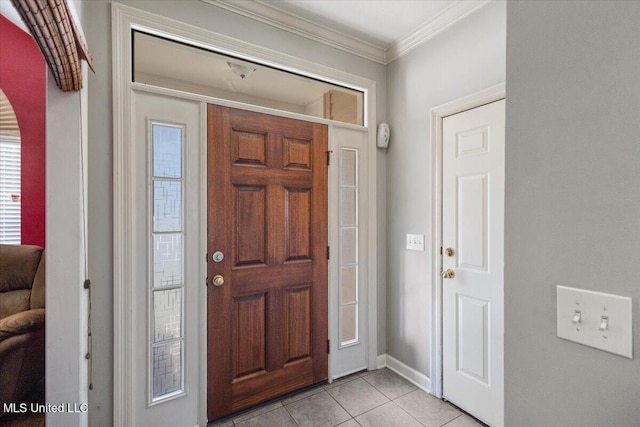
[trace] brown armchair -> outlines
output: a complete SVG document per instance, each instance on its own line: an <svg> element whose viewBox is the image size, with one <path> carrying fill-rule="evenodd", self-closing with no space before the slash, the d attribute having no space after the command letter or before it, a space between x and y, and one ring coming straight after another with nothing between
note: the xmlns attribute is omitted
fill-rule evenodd
<svg viewBox="0 0 640 427"><path fill-rule="evenodd" d="M0 244L0 417L4 411L4 403L18 402L27 393L44 377L45 359L45 259L43 248L37 246Z"/></svg>

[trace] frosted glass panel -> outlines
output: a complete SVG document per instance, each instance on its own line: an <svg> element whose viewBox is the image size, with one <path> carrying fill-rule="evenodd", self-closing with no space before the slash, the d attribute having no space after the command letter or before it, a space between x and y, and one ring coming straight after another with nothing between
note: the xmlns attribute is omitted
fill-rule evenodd
<svg viewBox="0 0 640 427"><path fill-rule="evenodd" d="M357 340L357 305L353 305L343 306L341 309L341 315L340 338L341 344L345 344L351 341Z"/></svg>
<svg viewBox="0 0 640 427"><path fill-rule="evenodd" d="M182 377L183 373L182 364L182 346L180 341L176 341L168 344L164 344L153 348L153 398L155 399L174 392L182 390Z"/></svg>
<svg viewBox="0 0 640 427"><path fill-rule="evenodd" d="M174 126L151 123L151 170L147 172L150 176L152 189L151 236L151 254L150 259L152 271L148 302L150 314L149 337L151 351L150 370L152 381L150 393L153 402L184 391L183 379L184 371L183 359L184 325L183 320L185 284L184 250L185 240L183 220L183 148L184 128Z"/></svg>
<svg viewBox="0 0 640 427"><path fill-rule="evenodd" d="M357 234L355 228L346 228L341 230L341 239L340 243L341 255L341 264L346 265L355 264L357 261L357 250L356 246L357 242Z"/></svg>
<svg viewBox="0 0 640 427"><path fill-rule="evenodd" d="M182 128L177 127L154 124L152 126L153 150L153 175L156 177L177 178L181 178L182 174Z"/></svg>
<svg viewBox="0 0 640 427"><path fill-rule="evenodd" d="M175 338L181 338L182 316L182 288L177 289L154 291L154 343L157 343Z"/></svg>
<svg viewBox="0 0 640 427"><path fill-rule="evenodd" d="M341 214L340 216L341 226L356 226L356 188L342 188L341 191L341 207L340 205Z"/></svg>
<svg viewBox="0 0 640 427"><path fill-rule="evenodd" d="M182 230L182 183L179 181L153 181L153 198L154 202L153 213L153 232L173 232Z"/></svg>
<svg viewBox="0 0 640 427"><path fill-rule="evenodd" d="M351 150L341 149L340 153L341 157L340 166L340 186L356 186L356 151Z"/></svg>
<svg viewBox="0 0 640 427"><path fill-rule="evenodd" d="M183 238L182 234L167 234L163 235L153 235L153 288L182 285L184 283L183 268Z"/></svg>
<svg viewBox="0 0 640 427"><path fill-rule="evenodd" d="M351 267L343 267L341 270L341 277L340 281L341 291L341 304L356 302L357 284L357 266Z"/></svg>

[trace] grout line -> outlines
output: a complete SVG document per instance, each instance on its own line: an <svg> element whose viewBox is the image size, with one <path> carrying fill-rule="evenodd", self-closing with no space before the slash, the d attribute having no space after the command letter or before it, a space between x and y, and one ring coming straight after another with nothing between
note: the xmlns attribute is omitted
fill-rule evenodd
<svg viewBox="0 0 640 427"><path fill-rule="evenodd" d="M395 404L395 402L391 401L393 403L402 411L408 415L418 423L419 425L424 426L424 424L422 423L415 417L403 408L398 405L399 404Z"/></svg>
<svg viewBox="0 0 640 427"><path fill-rule="evenodd" d="M416 388L405 393L391 400L393 401L397 400L403 397L420 389L416 387Z"/></svg>
<svg viewBox="0 0 640 427"><path fill-rule="evenodd" d="M288 409L285 405L282 405L282 406L285 410L289 416L296 426L299 426L298 422L296 420ZM283 403L281 402L280 402L281 404Z"/></svg>
<svg viewBox="0 0 640 427"><path fill-rule="evenodd" d="M368 413L374 410L387 403L389 402L387 402L383 403L383 404L370 409L356 416L358 416L358 417ZM356 417L354 416L353 418L355 419Z"/></svg>
<svg viewBox="0 0 640 427"><path fill-rule="evenodd" d="M441 427L443 427L451 423L455 420L461 417L463 415L461 412L461 414L454 418L444 424L441 425Z"/></svg>
<svg viewBox="0 0 640 427"><path fill-rule="evenodd" d="M476 423L480 426L483 427L490 427L482 421L478 419L472 414L459 407L452 403L453 402L442 400L446 403L453 408L457 410L461 413L457 418L463 415L465 415L469 417ZM447 423L447 424L451 422L452 420ZM442 427L445 425L441 426Z"/></svg>
<svg viewBox="0 0 640 427"><path fill-rule="evenodd" d="M280 406L277 406L271 409L264 412L258 413L257 414L241 420L240 422L248 421L249 420L259 416L262 415L269 413L279 408L284 406L281 401L277 400L272 402L263 404L253 408L248 408L246 415L250 412L255 410L256 412L261 407L265 407L270 405L274 403L280 403ZM240 418L244 415L238 415L234 417L231 420L234 426L236 426L236 418Z"/></svg>
<svg viewBox="0 0 640 427"><path fill-rule="evenodd" d="M383 391L377 387L372 383L368 381L366 377L361 377L361 378L384 396L391 401L394 401L402 397L419 389L419 388L405 379L399 375L392 371L389 371L401 379L411 385L411 386L415 388L395 398L392 398L384 393L384 391ZM379 371L381 371L388 368L384 368Z"/></svg>
<svg viewBox="0 0 640 427"><path fill-rule="evenodd" d="M329 392L328 390L325 390L326 393L342 408L351 418L355 420L355 416L354 416L330 393Z"/></svg>
<svg viewBox="0 0 640 427"><path fill-rule="evenodd" d="M325 387L325 391L338 387L344 384L346 384L355 380L363 378L358 376L354 376L354 374L352 374L345 377L337 378L339 379L334 380L334 382L330 384L326 384L322 387ZM338 385L333 385L337 382L339 381L341 383Z"/></svg>

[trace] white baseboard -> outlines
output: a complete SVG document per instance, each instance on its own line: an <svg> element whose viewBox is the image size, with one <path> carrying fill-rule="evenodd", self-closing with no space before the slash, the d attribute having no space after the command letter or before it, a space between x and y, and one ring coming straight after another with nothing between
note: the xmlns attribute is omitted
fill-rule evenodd
<svg viewBox="0 0 640 427"><path fill-rule="evenodd" d="M426 392L431 394L432 391L430 378L387 354L378 356L378 364L379 368L385 366Z"/></svg>

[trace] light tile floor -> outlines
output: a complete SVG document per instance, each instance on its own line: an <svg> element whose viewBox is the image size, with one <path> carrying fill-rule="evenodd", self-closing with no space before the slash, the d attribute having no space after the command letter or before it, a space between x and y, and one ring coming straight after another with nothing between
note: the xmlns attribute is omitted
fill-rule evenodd
<svg viewBox="0 0 640 427"><path fill-rule="evenodd" d="M359 427L479 427L483 425L451 405L436 398L421 390L393 372L385 368L381 370L357 373L335 381L331 384L318 385L312 388L257 407L222 420L210 423L208 427L289 427L311 427L322 426Z"/></svg>

